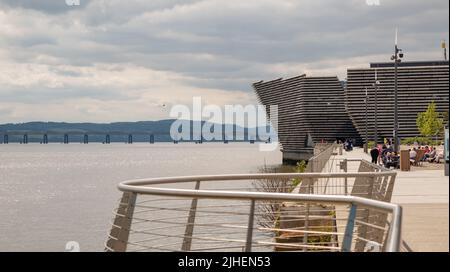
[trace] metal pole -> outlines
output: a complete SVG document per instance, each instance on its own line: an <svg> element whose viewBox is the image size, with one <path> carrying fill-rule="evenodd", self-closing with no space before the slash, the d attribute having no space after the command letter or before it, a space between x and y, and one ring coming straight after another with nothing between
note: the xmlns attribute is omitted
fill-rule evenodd
<svg viewBox="0 0 450 272"><path fill-rule="evenodd" d="M357 210L357 206L353 203L352 204L350 210L346 228L343 242L342 247L342 252L351 252L352 243L353 237L353 233L355 225L356 214Z"/></svg>
<svg viewBox="0 0 450 272"><path fill-rule="evenodd" d="M137 193L128 192L124 192L121 199L120 204L115 217L113 226L110 232L109 237L106 243L105 251L110 252L124 252L126 251L130 234L134 211L136 203Z"/></svg>
<svg viewBox="0 0 450 272"><path fill-rule="evenodd" d="M379 142L378 139L379 139L378 134L378 83L377 76L377 72L375 69L375 81L374 90L375 96L374 100L375 108L375 122L374 127L375 133L374 137L375 145L377 146Z"/></svg>
<svg viewBox="0 0 450 272"><path fill-rule="evenodd" d="M365 127L365 144L366 142L365 148L365 152L368 153L369 148L368 143L369 145L368 136L368 92L366 87L365 98L365 120L366 118Z"/></svg>
<svg viewBox="0 0 450 272"><path fill-rule="evenodd" d="M398 67L399 59L398 55L399 51L397 43L395 46L395 55L394 62L395 60L394 69L394 134L394 152L399 152L399 147L398 126Z"/></svg>
<svg viewBox="0 0 450 272"><path fill-rule="evenodd" d="M254 225L255 204L255 200L252 199L251 202L249 218L247 232L247 236L246 243L245 252L251 252L252 250L253 231Z"/></svg>
<svg viewBox="0 0 450 272"><path fill-rule="evenodd" d="M192 241L194 229L196 214L198 203L198 199L194 198L191 203L191 207L189 212L188 221L186 225L185 233L181 250L184 251L191 251ZM199 190L200 188L200 181L197 181L195 186L195 190Z"/></svg>

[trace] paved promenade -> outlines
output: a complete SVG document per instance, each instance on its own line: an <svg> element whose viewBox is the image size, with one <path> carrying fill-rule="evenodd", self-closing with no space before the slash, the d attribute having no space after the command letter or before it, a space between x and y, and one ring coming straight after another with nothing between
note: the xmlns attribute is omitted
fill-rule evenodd
<svg viewBox="0 0 450 272"><path fill-rule="evenodd" d="M402 235L403 239L412 250L416 252L449 252L449 178L445 177L443 170L423 170L419 168L414 169L410 172L398 172L393 194L392 202L402 205L404 211ZM362 149L356 149L352 152L344 152L343 156L338 156L344 158L362 158L370 161L370 157L364 153ZM349 169L349 171L357 171L357 169Z"/></svg>

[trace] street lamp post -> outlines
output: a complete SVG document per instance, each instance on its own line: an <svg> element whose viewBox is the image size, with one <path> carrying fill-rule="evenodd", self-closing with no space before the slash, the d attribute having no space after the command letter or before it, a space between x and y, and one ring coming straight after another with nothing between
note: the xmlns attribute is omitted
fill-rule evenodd
<svg viewBox="0 0 450 272"><path fill-rule="evenodd" d="M374 116L375 120L374 129L374 141L376 146L377 146L379 142L378 129L378 86L380 83L378 80L377 70L375 70L375 81L373 85L374 87L374 105L375 109Z"/></svg>
<svg viewBox="0 0 450 272"><path fill-rule="evenodd" d="M368 135L368 90L366 86L365 93L365 153L368 153L369 146Z"/></svg>
<svg viewBox="0 0 450 272"><path fill-rule="evenodd" d="M395 45L394 54L391 58L392 61L394 61L394 128L393 132L394 142L394 152L399 152L399 147L400 141L398 133L399 126L398 121L398 67L400 62L401 64L401 60L404 56L403 51L398 46L398 32L396 31Z"/></svg>

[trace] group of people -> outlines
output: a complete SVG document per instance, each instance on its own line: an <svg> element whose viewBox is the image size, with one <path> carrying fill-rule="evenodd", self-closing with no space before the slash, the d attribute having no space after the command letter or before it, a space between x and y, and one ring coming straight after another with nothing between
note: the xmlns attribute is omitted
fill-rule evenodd
<svg viewBox="0 0 450 272"><path fill-rule="evenodd" d="M384 165L384 167L389 169L392 168L398 169L400 166L400 155L392 149L391 145L387 144L383 144L385 145L374 147L370 152L372 159L372 163L376 164L380 164ZM418 159L422 162L436 163L440 163L444 158L444 152L442 151L438 152L437 147L423 146L422 147L410 149L409 152L410 156L409 157L411 164L415 163L418 157L419 150L423 150L423 156Z"/></svg>
<svg viewBox="0 0 450 272"><path fill-rule="evenodd" d="M383 144L385 145L374 147L370 152L370 154L372 158L372 163L377 164L383 164L386 168L390 169L392 167L396 169L399 168L400 163L400 157L398 153L394 151L390 144Z"/></svg>
<svg viewBox="0 0 450 272"><path fill-rule="evenodd" d="M435 163L440 163L440 161L444 159L444 152L442 151L438 152L436 147L422 146L423 147L416 148L416 147L411 150L409 150L410 152L410 158L411 162L415 161L417 157L418 153L419 150L423 150L424 154L422 158L420 158L420 161L424 162Z"/></svg>
<svg viewBox="0 0 450 272"><path fill-rule="evenodd" d="M344 143L343 146L345 151L346 150L347 152L352 151L353 151L354 145L354 140L347 139Z"/></svg>

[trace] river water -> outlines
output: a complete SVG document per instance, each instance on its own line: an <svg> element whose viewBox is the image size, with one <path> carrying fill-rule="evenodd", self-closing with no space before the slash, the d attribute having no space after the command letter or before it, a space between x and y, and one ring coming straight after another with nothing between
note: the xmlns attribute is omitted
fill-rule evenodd
<svg viewBox="0 0 450 272"><path fill-rule="evenodd" d="M85 145L77 144L64 145L60 144L41 145L37 144L22 145L14 144L0 146L0 251L64 251L68 241L78 241L82 251L102 251L112 216L112 211L121 195L116 186L120 181L139 178L178 176L187 175L257 173L261 167L279 165L283 159L280 151L260 152L257 144L253 145L246 143L231 143L227 145L219 143L210 143L199 145L190 143L180 144L159 143L154 145L146 144L114 144L110 145L94 144Z"/></svg>

